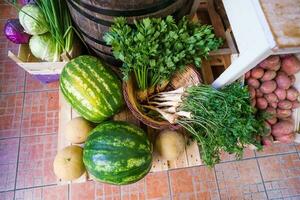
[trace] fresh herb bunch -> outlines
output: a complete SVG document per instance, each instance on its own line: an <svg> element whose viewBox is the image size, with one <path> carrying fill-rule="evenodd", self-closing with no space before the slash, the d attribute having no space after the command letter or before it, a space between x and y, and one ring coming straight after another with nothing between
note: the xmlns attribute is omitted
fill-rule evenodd
<svg viewBox="0 0 300 200"><path fill-rule="evenodd" d="M187 89L187 95L183 100L181 110L191 112L191 118L181 117L176 121L190 132L197 141L201 148L201 155L205 165L212 166L220 161L220 153L223 150L231 154L235 154L238 159L242 157L244 148L250 144L254 145L259 149L263 148L257 137L262 136L266 133L264 122L267 117L261 113L256 113L256 110L251 106L249 93L247 87L242 86L238 83L233 83L218 91L210 86L204 85L194 86Z"/></svg>
<svg viewBox="0 0 300 200"><path fill-rule="evenodd" d="M123 61L122 72L126 81L133 72L140 92L140 99L143 100L156 89L160 91L166 86L173 73L177 70L182 68L188 64L194 64L199 67L201 64L201 58L207 57L209 52L216 49L222 44L222 40L215 37L212 26L208 25L202 25L199 23L190 21L185 17L177 24L171 15L164 19L158 18L146 18L139 21L135 21L133 26L129 25L125 18L116 18L109 32L105 34L104 39L106 43L112 46L113 52L115 57Z"/></svg>
<svg viewBox="0 0 300 200"><path fill-rule="evenodd" d="M250 105L250 97L247 86L243 86L239 83L233 83L219 90L218 90L209 85L196 85L186 88L181 88L171 91L157 93L149 98L148 105L142 105L161 114L161 116L173 124L175 123L179 124L187 130L197 141L201 150L201 156L205 164L209 166L213 166L220 161L220 155L221 151L235 154L237 158L241 158L243 154L243 149L249 145L253 145L260 149L263 147L257 137L264 136L267 131L265 125L265 121L268 116L263 113L259 113Z"/></svg>

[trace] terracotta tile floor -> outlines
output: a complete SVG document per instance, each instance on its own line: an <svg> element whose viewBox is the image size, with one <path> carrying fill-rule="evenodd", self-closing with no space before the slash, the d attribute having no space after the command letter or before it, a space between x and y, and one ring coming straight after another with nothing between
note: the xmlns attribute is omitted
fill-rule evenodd
<svg viewBox="0 0 300 200"><path fill-rule="evenodd" d="M269 199L300 200L300 145L284 145L278 144L261 152L247 150L243 160L235 161L233 155L222 154L223 162L210 169L204 166L173 170L166 172L151 173L137 183L126 186L114 186L93 182L60 186L56 184L56 180L52 170L52 164L56 151L57 144L58 100L58 83L44 85L16 65L6 57L8 50L16 52L17 46L7 41L3 35L2 30L6 19L16 16L16 12L0 0L0 116L0 200L91 200L95 199L100 200L119 200L141 200L145 199L160 200L176 199L181 200L232 199L236 200L247 199L257 200L262 199Z"/></svg>

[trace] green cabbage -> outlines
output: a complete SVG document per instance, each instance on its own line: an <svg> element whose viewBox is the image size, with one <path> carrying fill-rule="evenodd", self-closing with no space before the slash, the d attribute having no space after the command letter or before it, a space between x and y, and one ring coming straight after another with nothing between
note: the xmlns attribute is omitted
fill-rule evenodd
<svg viewBox="0 0 300 200"><path fill-rule="evenodd" d="M19 18L20 22L24 29L26 33L33 35L36 35L43 34L49 31L49 27L47 22L42 12L39 7L33 4L28 4L23 7L22 8L19 13Z"/></svg>
<svg viewBox="0 0 300 200"><path fill-rule="evenodd" d="M29 42L29 46L31 51L34 56L40 59L47 61L59 61L60 57L60 56L56 50L56 46L57 44L55 40L51 35L50 33L46 33L42 35L36 35L32 36Z"/></svg>

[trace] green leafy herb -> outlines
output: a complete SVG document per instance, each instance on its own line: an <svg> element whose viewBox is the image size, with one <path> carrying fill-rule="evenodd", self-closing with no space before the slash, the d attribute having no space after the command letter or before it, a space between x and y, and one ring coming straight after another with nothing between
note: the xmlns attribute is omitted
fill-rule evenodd
<svg viewBox="0 0 300 200"><path fill-rule="evenodd" d="M262 147L257 137L263 136L266 133L265 122L267 116L263 113L257 113L250 103L250 96L247 87L243 86L239 83L233 83L219 90L214 89L211 85L200 85L192 86L186 89L182 88L172 91L159 93L150 98L149 102L150 106L143 106L158 112L167 120L171 123L178 123L188 131L197 141L200 147L201 155L202 159L206 165L212 166L220 161L220 153L223 151L233 154L238 158L242 157L244 148L251 144L261 149Z"/></svg>
<svg viewBox="0 0 300 200"><path fill-rule="evenodd" d="M221 39L215 38L212 27L208 25L202 25L198 23L190 21L184 18L177 23L170 15L166 19L156 18L147 18L140 21L135 21L133 27L128 24L125 18L116 18L115 22L108 33L104 37L107 44L112 45L113 52L115 57L123 62L122 72L126 81L133 72L138 86L141 91L147 92L147 88L153 91L155 87L160 86L165 87L173 73L178 69L182 68L188 64L194 64L197 66L201 66L201 58L206 57L210 51L218 48L222 43Z"/></svg>

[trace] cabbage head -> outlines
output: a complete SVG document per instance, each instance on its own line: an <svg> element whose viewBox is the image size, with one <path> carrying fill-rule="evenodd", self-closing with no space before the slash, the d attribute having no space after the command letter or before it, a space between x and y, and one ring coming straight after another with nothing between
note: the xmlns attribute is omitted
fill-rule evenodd
<svg viewBox="0 0 300 200"><path fill-rule="evenodd" d="M31 35L36 35L43 34L49 31L49 27L47 22L43 13L37 5L32 4L28 4L24 6L23 6L21 10L19 12L19 18L20 22L24 29L26 33L30 34Z"/></svg>
<svg viewBox="0 0 300 200"><path fill-rule="evenodd" d="M29 42L29 46L32 53L35 57L43 60L52 62L53 61L59 61L60 57L56 51L57 48L56 47L57 44L55 40L51 35L49 32L41 35L36 35L32 36Z"/></svg>

